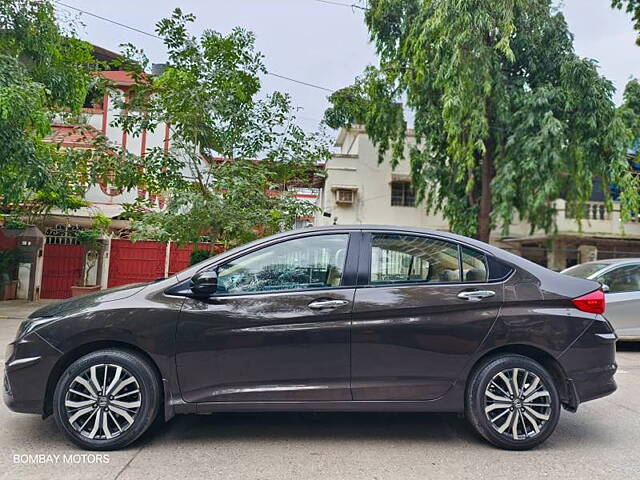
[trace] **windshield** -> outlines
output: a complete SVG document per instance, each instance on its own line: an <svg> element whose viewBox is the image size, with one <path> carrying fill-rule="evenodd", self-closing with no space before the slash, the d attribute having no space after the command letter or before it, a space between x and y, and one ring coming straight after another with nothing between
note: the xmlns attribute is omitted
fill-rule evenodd
<svg viewBox="0 0 640 480"><path fill-rule="evenodd" d="M602 263L589 263L585 264L577 265L566 270L562 272L563 274L579 278L583 278L585 279L602 269L608 266L608 264Z"/></svg>

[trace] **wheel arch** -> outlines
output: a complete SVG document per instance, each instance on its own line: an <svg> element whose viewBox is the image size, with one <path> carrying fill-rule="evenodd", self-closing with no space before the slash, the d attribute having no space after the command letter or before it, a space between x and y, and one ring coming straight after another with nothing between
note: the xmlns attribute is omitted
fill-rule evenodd
<svg viewBox="0 0 640 480"><path fill-rule="evenodd" d="M467 400L467 391L474 374L477 369L489 359L497 357L504 354L515 354L527 357L541 364L549 373L553 379L562 403L567 405L571 400L571 394L568 382L568 377L564 369L557 359L543 349L533 346L525 344L510 344L496 347L486 352L476 360L469 371L466 382L465 389L465 404Z"/></svg>
<svg viewBox="0 0 640 480"><path fill-rule="evenodd" d="M59 379L65 370L75 361L85 355L98 350L109 349L118 349L133 352L145 359L153 369L156 375L161 393L160 398L159 412L163 412L165 399L165 387L160 369L157 364L150 355L139 347L133 344L125 342L112 340L101 340L99 341L89 342L78 346L62 355L51 370L47 382L43 404L43 418L48 417L53 412L53 394Z"/></svg>

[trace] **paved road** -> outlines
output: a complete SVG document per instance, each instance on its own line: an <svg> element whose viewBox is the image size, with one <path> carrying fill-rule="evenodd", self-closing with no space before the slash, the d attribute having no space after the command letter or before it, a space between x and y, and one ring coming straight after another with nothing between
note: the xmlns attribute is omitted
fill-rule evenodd
<svg viewBox="0 0 640 480"><path fill-rule="evenodd" d="M640 478L640 344L620 346L618 358L620 369L618 376L619 389L613 396L582 405L576 415L564 412L555 434L539 449L529 452L504 452L489 446L475 437L464 421L453 415L419 414L225 414L178 417L125 450L108 454L108 463L96 463L99 458L72 456L85 453L66 443L51 418L43 421L38 417L11 413L4 405L0 406L0 477L14 479L186 479L341 479L492 479L625 479ZM0 344L6 344L15 332L19 319L0 319ZM60 456L40 459L50 463L25 464L26 455L48 454ZM0 304L0 315L15 316L20 309L9 310Z"/></svg>

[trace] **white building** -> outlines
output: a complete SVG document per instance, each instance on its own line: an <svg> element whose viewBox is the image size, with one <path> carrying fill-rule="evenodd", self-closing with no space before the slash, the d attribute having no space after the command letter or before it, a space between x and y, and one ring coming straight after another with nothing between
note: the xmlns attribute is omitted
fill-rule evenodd
<svg viewBox="0 0 640 480"><path fill-rule="evenodd" d="M65 148L84 149L93 149L92 140L99 136L104 136L109 144L123 149L132 154L142 156L151 149L160 147L166 151L173 148L170 129L165 123L160 123L153 131L147 130L135 136L112 124L116 118L127 113L118 107L115 96L124 97L135 82L127 72L118 70L106 70L95 73L109 81L113 89L91 105L85 105L81 112L80 118L75 120L73 124L60 122L52 125L53 134L46 140ZM112 219L112 226L115 230L128 228L129 221L117 219L124 210L123 204L130 203L139 198L147 199L158 209L164 208L164 198L160 195L153 195L139 187L128 191L121 191L108 184L96 184L88 187L84 197L91 205L71 212L54 211L46 220L46 225L50 227L50 234L62 233L69 228L81 228L90 225L93 217L99 212ZM301 201L317 203L318 195L317 188L297 188L296 197ZM110 62L120 57L116 53L94 46L94 55L99 61ZM207 160L203 158L201 168L204 172L207 168L206 161L223 161L221 158L211 158ZM194 173L186 166L182 173L187 178L194 178ZM297 226L303 226L311 222L312 218L299 219Z"/></svg>
<svg viewBox="0 0 640 480"><path fill-rule="evenodd" d="M427 214L425 205L416 205L410 182L410 166L408 161L403 161L393 170L388 155L382 163L378 164L378 152L363 128L340 129L335 145L339 149L325 165L325 177L318 201L318 212L315 219L316 225L341 224L381 224L415 226L448 231L448 223L440 214ZM511 250L527 258L555 269L561 269L574 264L592 259L640 256L640 224L637 217L624 224L620 221L619 205L615 203L613 212L608 213L596 191L592 201L588 203L586 215L581 228L565 208L565 201L560 199L555 202L557 214L556 220L558 231L554 236L539 231L531 235L528 223L518 222L511 225L507 236L501 236L499 231L493 230L492 243ZM407 142L414 142L412 133L408 131Z"/></svg>
<svg viewBox="0 0 640 480"><path fill-rule="evenodd" d="M154 131L145 131L136 136L128 134L119 127L112 126L112 122L120 115L124 113L116 104L114 95L126 95L127 91L134 82L130 76L124 71L113 70L96 73L110 81L114 88L113 93L105 93L101 99L89 107L82 109L80 116L73 124L60 122L52 125L53 135L46 140L58 144L63 148L86 149L92 148L92 140L99 135L105 136L109 144L117 146L133 154L144 155L150 148L161 147L168 151L171 146L171 137L167 124L159 124ZM158 208L162 208L164 200L161 196L153 195L139 188L128 191L121 191L108 184L90 185L85 194L85 198L91 205L72 212L54 211L52 216L47 219L47 225L64 225L85 226L91 223L91 218L97 213L101 213L110 218L117 218L124 210L122 204L134 201L138 197L148 199ZM113 228L125 228L129 222L114 220Z"/></svg>

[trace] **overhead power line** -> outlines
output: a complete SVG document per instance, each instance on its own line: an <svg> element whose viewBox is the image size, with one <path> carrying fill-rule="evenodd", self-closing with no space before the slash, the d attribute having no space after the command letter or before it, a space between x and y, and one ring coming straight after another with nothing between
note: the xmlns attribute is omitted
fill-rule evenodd
<svg viewBox="0 0 640 480"><path fill-rule="evenodd" d="M62 2L58 0L51 0L56 4L76 11L83 14L105 21L136 32L156 39L163 40L160 36L122 23L93 13ZM328 92L334 92L334 90L329 88L283 75L275 73L267 70L267 74L284 80L303 85L309 87ZM323 3L330 1L328 0L322 0ZM341 4L345 6L350 6L346 4Z"/></svg>
<svg viewBox="0 0 640 480"><path fill-rule="evenodd" d="M286 80L307 86L333 93L335 91L329 88L325 87L324 87L310 83L285 76L281 75L271 72L267 72L269 75Z"/></svg>
<svg viewBox="0 0 640 480"><path fill-rule="evenodd" d="M61 2L57 0L52 1L57 4L74 10L87 15L119 26L154 38L161 39L161 37L134 27L129 26L111 19L95 14L67 4Z"/></svg>
<svg viewBox="0 0 640 480"><path fill-rule="evenodd" d="M314 0L314 1L330 5L346 7L353 9L359 9L365 11L367 10L367 8L357 4L350 4L329 0Z"/></svg>

